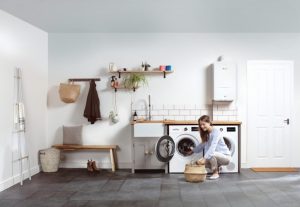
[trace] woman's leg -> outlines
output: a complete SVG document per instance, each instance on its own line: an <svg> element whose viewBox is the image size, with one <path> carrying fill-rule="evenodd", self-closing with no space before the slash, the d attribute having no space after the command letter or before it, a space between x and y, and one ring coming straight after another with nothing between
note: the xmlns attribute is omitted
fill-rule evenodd
<svg viewBox="0 0 300 207"><path fill-rule="evenodd" d="M205 165L207 168L211 169L214 174L218 169L218 162L215 156L210 157L212 158L206 160Z"/></svg>
<svg viewBox="0 0 300 207"><path fill-rule="evenodd" d="M206 160L205 166L211 169L213 174L211 178L213 178L217 179L219 177L218 173L219 175L218 169L219 171L219 166L224 165L228 165L230 161L230 156L225 155L221 153L215 152L213 156L210 159Z"/></svg>

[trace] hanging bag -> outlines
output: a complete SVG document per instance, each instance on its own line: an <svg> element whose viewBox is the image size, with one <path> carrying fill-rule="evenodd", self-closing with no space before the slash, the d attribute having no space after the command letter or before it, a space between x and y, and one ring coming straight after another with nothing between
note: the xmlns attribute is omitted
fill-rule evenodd
<svg viewBox="0 0 300 207"><path fill-rule="evenodd" d="M77 99L80 94L80 85L77 85L72 82L67 84L64 83L60 83L59 91L60 99L65 103L74 103Z"/></svg>

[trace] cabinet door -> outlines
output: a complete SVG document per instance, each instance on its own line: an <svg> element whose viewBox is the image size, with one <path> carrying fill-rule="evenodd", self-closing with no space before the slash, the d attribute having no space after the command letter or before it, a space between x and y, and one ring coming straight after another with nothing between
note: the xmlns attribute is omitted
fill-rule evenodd
<svg viewBox="0 0 300 207"><path fill-rule="evenodd" d="M148 164L147 168L150 169L164 169L165 165L165 163L160 162L157 158L155 152L155 146L158 140L159 139L152 139L152 140L148 142L148 147L149 153L147 161L147 166Z"/></svg>
<svg viewBox="0 0 300 207"><path fill-rule="evenodd" d="M146 169L147 158L145 154L146 151L147 153L147 142L138 141L134 141L133 145L135 146L133 147L134 153L134 165L136 169Z"/></svg>

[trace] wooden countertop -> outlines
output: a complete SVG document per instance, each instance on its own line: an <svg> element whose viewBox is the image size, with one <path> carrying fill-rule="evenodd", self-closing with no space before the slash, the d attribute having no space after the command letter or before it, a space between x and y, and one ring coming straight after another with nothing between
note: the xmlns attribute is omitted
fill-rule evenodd
<svg viewBox="0 0 300 207"><path fill-rule="evenodd" d="M177 125L175 124L182 125L196 125L199 123L195 120L137 120L139 121L131 122L132 125L138 123L162 123L166 125ZM217 125L240 125L243 123L239 121L212 121L212 124Z"/></svg>

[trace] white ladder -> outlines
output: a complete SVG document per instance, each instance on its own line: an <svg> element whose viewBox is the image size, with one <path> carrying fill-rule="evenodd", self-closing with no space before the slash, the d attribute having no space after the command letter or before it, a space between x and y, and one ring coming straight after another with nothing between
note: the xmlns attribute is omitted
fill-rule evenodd
<svg viewBox="0 0 300 207"><path fill-rule="evenodd" d="M27 144L25 139L25 133L20 131L14 133L17 134L18 138L18 158L12 161L15 162L19 162L20 181L20 183L21 187L23 185L24 177L24 173L23 160L26 160L27 162L28 179L31 180L31 171L29 155L28 150ZM25 155L23 155L22 150L22 135L23 135L25 146Z"/></svg>
<svg viewBox="0 0 300 207"><path fill-rule="evenodd" d="M18 158L12 161L14 162L12 163L19 162L20 180L21 187L23 184L24 179L23 160L27 160L27 165L28 177L30 181L31 179L31 172L29 154L28 148L25 135L25 121L24 106L22 102L22 92L21 73L21 69L17 68L16 67L14 78L15 78L14 93L15 93L14 114L13 134L16 134L18 139ZM22 149L22 137L24 139L25 151L23 156Z"/></svg>

